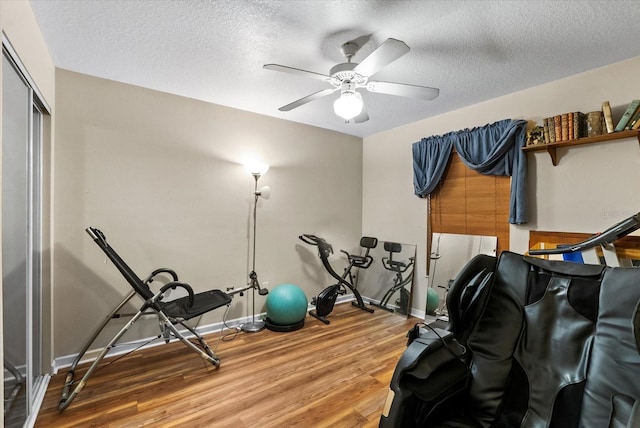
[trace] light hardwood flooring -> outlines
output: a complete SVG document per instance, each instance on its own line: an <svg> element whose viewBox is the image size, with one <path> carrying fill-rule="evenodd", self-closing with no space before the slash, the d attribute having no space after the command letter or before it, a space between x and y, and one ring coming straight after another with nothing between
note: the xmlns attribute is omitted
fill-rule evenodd
<svg viewBox="0 0 640 428"><path fill-rule="evenodd" d="M377 308L372 315L347 304L336 305L329 318L332 324L326 325L307 314L304 328L294 332L280 333L266 330L256 333L241 333L233 340L220 342L217 351L222 366L216 369L179 342L137 351L94 373L85 387L66 411L59 413L57 406L66 371L62 370L51 379L35 427L262 427L377 427L392 375L398 359L406 347L406 331L419 320L409 319ZM218 334L206 336L211 347L215 345ZM80 378L84 371L78 370L75 378Z"/></svg>

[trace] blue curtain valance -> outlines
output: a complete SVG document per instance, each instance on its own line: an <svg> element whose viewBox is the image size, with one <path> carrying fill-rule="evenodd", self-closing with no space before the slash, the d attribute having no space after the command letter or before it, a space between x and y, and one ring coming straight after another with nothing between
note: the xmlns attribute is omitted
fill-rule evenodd
<svg viewBox="0 0 640 428"><path fill-rule="evenodd" d="M424 138L419 142L412 145L413 153L414 183L415 194L421 197L425 197L435 190L443 175L448 162L453 142L445 136L435 136L428 139Z"/></svg>
<svg viewBox="0 0 640 428"><path fill-rule="evenodd" d="M480 127L452 132L443 135L425 138L413 144L414 191L417 196L425 197L435 190L444 173L453 146L461 159L469 168L488 175L511 176L510 210L509 223L520 224L528 222L526 192L526 172L527 165L524 152L520 149L525 142L526 121L507 119Z"/></svg>

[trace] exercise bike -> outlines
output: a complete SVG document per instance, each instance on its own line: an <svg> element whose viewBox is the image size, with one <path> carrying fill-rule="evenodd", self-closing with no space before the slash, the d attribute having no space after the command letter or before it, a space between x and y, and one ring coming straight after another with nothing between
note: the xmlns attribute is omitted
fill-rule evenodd
<svg viewBox="0 0 640 428"><path fill-rule="evenodd" d="M384 268L395 273L394 283L392 287L388 289L379 303L370 303L373 305L392 312L396 311L402 314L408 314L410 303L410 293L405 287L413 278L412 271L403 278L403 274L413 267L414 261L414 257L410 257L408 262L393 260L393 254L402 252L402 244L394 242L384 242L384 249L389 252L389 257L382 257L382 263ZM400 291L400 296L396 301L397 309L387 306L391 297L398 291Z"/></svg>
<svg viewBox="0 0 640 428"><path fill-rule="evenodd" d="M373 314L374 310L366 306L357 288L354 286L353 275L351 271L354 267L367 269L374 260L369 254L369 250L377 246L377 238L371 237L362 237L360 241L361 247L366 248L364 255L353 255L343 250L340 250L346 254L349 263L342 276L335 272L327 258L334 252L332 246L323 239L317 236L309 234L299 235L299 239L307 244L317 246L320 258L324 266L331 276L338 281L336 284L329 286L320 292L317 297L314 297L311 303L317 308L308 312L309 314L326 324L331 322L326 318L332 311L338 296L346 293L346 288L352 291L356 300L351 302L353 306Z"/></svg>

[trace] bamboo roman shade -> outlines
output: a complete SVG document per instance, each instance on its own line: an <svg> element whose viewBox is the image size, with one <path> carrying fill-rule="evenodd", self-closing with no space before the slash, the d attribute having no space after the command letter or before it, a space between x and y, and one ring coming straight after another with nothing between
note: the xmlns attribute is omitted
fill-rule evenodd
<svg viewBox="0 0 640 428"><path fill-rule="evenodd" d="M510 177L502 176L484 175L470 169L463 163L458 154L454 152L451 156L442 181L429 196L429 233L449 233L473 235L498 236L498 255L501 251L509 249L509 225L508 221L510 205Z"/></svg>

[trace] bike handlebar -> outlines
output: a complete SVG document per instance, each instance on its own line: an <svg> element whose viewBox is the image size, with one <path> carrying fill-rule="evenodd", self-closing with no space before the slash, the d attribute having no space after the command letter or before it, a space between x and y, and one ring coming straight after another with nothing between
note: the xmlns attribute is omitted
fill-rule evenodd
<svg viewBox="0 0 640 428"><path fill-rule="evenodd" d="M320 254L320 256L328 257L331 254L333 254L333 250L331 244L328 244L324 239L312 234L302 234L304 235L299 235L299 239L306 243L310 245L318 246Z"/></svg>
<svg viewBox="0 0 640 428"><path fill-rule="evenodd" d="M313 245L318 245L319 241L324 241L323 239L311 234L304 234L299 236L299 239L308 244Z"/></svg>

